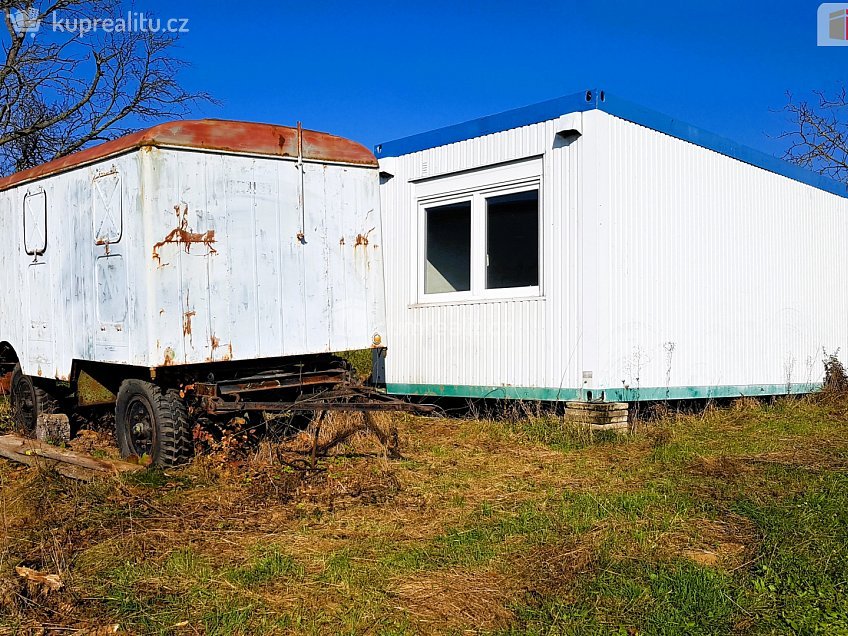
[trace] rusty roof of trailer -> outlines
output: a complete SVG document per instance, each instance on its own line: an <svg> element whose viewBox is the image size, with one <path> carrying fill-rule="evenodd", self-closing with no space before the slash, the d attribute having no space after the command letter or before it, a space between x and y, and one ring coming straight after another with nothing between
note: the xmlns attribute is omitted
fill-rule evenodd
<svg viewBox="0 0 848 636"><path fill-rule="evenodd" d="M130 134L0 179L0 191L145 147L172 147L231 153L295 158L299 156L298 129L293 127L223 120L205 119L164 123L145 130ZM312 161L354 164L376 168L378 164L373 154L363 145L347 139L326 133L302 129L302 158Z"/></svg>

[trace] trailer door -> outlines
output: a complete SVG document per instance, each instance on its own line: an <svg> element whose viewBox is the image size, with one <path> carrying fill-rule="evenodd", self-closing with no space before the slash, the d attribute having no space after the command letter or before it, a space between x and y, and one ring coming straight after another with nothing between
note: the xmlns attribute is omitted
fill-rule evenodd
<svg viewBox="0 0 848 636"><path fill-rule="evenodd" d="M26 284L29 316L28 343L28 357L29 367L26 372L39 375L52 373L53 351L52 310L52 301L49 266L47 260L47 233L48 211L47 193L39 186L34 186L25 192L23 199L23 239L24 257L27 262L26 273Z"/></svg>
<svg viewBox="0 0 848 636"><path fill-rule="evenodd" d="M99 361L121 363L128 363L127 331L125 327L128 308L128 285L123 236L123 185L121 175L115 168L95 175L92 185L92 198L93 204L92 217L94 225L95 295L97 326L95 333L95 359Z"/></svg>

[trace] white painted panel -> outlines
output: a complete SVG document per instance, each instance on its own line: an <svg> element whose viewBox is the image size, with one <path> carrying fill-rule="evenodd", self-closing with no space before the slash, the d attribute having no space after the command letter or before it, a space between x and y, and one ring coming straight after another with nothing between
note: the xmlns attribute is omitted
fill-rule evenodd
<svg viewBox="0 0 848 636"><path fill-rule="evenodd" d="M100 257L96 260L95 271L97 294L97 315L102 328L108 325L124 325L127 315L127 276L125 262L123 256L118 254Z"/></svg>
<svg viewBox="0 0 848 636"><path fill-rule="evenodd" d="M36 368L36 375L43 375L48 373L53 361L54 354L52 341L54 332L52 317L53 313L49 264L43 261L30 264L27 268L27 283L26 288L29 293L29 352L28 361L31 368Z"/></svg>
<svg viewBox="0 0 848 636"><path fill-rule="evenodd" d="M388 344L386 380L392 390L404 391L413 385L438 392L459 390L461 394L501 396L492 388L519 389L550 389L555 395L559 388L579 388L581 372L581 331L578 287L580 245L577 232L579 191L578 170L582 141L563 140L557 136L556 122L550 121L382 161L381 168L393 176L382 181L381 198L385 246ZM421 242L418 204L421 197L435 197L540 177L541 285L527 297L512 297L508 290L498 290L502 294L487 293L488 298L419 304ZM478 245L472 247L479 256L485 247Z"/></svg>
<svg viewBox="0 0 848 636"><path fill-rule="evenodd" d="M300 174L293 160L149 148L0 192L0 342L9 342L21 358L25 373L68 379L74 359L117 362L149 367L186 363L293 356L370 347L372 334L384 330L381 241L376 169L355 166L306 164L307 202L315 212L305 245L297 239L301 218L298 189ZM31 245L24 238L25 196L29 193L62 213L45 216L43 205L30 205ZM354 250L355 236L370 232L368 250ZM26 251L39 251L37 271L29 269L35 257ZM345 237L346 250L340 250L340 238ZM327 196L345 199L325 202Z"/></svg>
<svg viewBox="0 0 848 636"><path fill-rule="evenodd" d="M305 279L302 273L306 266L306 252L303 244L297 237L302 228L302 215L297 194L300 187L300 170L294 162L280 164L277 171L278 189L280 196L277 202L277 227L279 246L278 254L279 258L277 283L279 296L283 309L280 313L282 346L285 351L299 351L306 345L309 326L307 320Z"/></svg>
<svg viewBox="0 0 848 636"><path fill-rule="evenodd" d="M300 206L300 173L295 162L247 157L209 157L202 165L194 158L197 153L162 152L153 162L163 165L150 173L162 183L154 192L174 192L183 210L188 209L186 228L192 236L208 236L208 244L164 245L162 254L173 252L173 258L161 258L155 269L154 286L160 307L168 308L176 288L182 301L183 331L188 314L193 324L176 359L190 363L218 360L265 358L338 351L370 347L376 316L383 315L381 294L368 295L370 270L382 273L381 254L373 247L356 257L355 237L371 229L373 238L380 239L375 169L306 163L304 171L306 219L303 243L298 238L302 221ZM157 233L167 235L174 222L163 212ZM155 203L153 218L168 206L164 201ZM171 261L178 263L177 272L168 272ZM342 236L347 249L340 251Z"/></svg>
<svg viewBox="0 0 848 636"><path fill-rule="evenodd" d="M822 350L844 352L848 341L846 274L837 268L822 271L821 247L848 239L848 206L845 199L604 113L592 113L587 135L595 134L608 144L608 169L599 172L594 187L604 196L601 204L607 212L607 249L598 256L607 262L595 284L607 300L597 307L596 318L600 326L598 375L608 387L648 388L811 384L822 380Z"/></svg>

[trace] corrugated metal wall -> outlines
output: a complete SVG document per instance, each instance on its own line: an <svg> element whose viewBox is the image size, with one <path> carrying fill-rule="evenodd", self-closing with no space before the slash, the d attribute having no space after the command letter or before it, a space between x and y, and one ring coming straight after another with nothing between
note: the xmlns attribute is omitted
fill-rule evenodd
<svg viewBox="0 0 848 636"><path fill-rule="evenodd" d="M380 162L384 170L394 175L381 186L382 210L385 248L388 331L387 381L391 390L412 390L408 385L432 387L445 384L444 392L458 391L463 394L512 395L511 388L580 386L580 336L578 283L580 250L577 228L577 215L580 192L577 170L581 144L557 139L555 122L545 122ZM418 304L417 269L419 265L417 187L411 180L425 179L422 184L457 171L477 170L532 157L542 157L542 234L541 297Z"/></svg>
<svg viewBox="0 0 848 636"><path fill-rule="evenodd" d="M823 352L848 351L848 275L840 263L841 246L848 237L848 200L594 109L581 115L582 136L568 143L558 136L558 119L380 161L383 170L393 175L381 187L386 251L388 330L387 385L394 392L566 399L597 397L626 400L749 395L807 391L821 381ZM543 157L542 193L543 243L541 296L536 298L419 303L417 269L423 255L419 253L417 201L424 183L430 193L437 178L465 171L486 171L502 163L537 156Z"/></svg>
<svg viewBox="0 0 848 636"><path fill-rule="evenodd" d="M605 167L587 174L587 187L595 190L600 198L597 218L601 228L597 249L586 252L587 266L599 273L593 292L598 302L587 303L587 319L600 325L591 347L597 351L595 380L603 387L630 387L629 397L662 394L664 388L728 387L727 394L768 392L768 384L798 390L821 380L823 350L845 352L848 341L848 277L839 255L848 235L848 200L602 112L586 113L586 136L608 157ZM672 396L685 396L687 391L671 391Z"/></svg>

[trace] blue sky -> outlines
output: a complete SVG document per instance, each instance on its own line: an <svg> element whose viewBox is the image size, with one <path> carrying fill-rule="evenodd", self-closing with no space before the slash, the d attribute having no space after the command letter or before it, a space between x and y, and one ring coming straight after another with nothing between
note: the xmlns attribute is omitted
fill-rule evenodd
<svg viewBox="0 0 848 636"><path fill-rule="evenodd" d="M779 111L786 102L786 91L805 98L812 89L833 89L841 84L848 68L848 48L816 47L816 2L728 1L688 3L664 2L432 1L422 3L312 0L308 2L252 2L136 0L136 10L152 10L160 17L189 17L191 32L182 38L180 55L193 64L183 75L188 86L213 93L223 104L203 108L197 115L292 124L300 118L306 127L337 133L371 145L376 143L594 87L608 91L773 154L781 154L786 142L774 138L787 124Z"/></svg>

